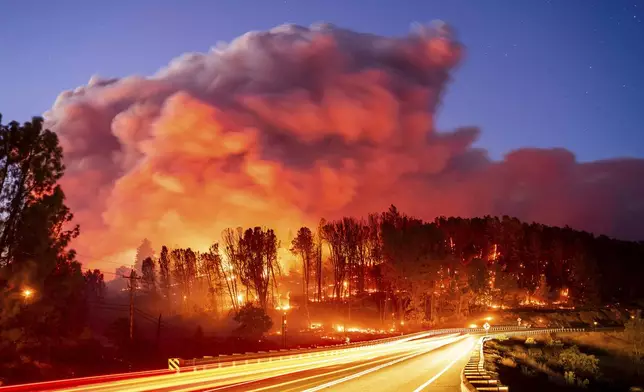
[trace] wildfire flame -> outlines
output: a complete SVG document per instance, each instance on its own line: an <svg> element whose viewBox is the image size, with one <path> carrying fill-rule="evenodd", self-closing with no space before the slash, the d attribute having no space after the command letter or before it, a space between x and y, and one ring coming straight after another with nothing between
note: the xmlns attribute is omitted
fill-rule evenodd
<svg viewBox="0 0 644 392"><path fill-rule="evenodd" d="M525 306L545 306L548 304L547 303L538 299L534 298L526 298L520 302L520 305Z"/></svg>

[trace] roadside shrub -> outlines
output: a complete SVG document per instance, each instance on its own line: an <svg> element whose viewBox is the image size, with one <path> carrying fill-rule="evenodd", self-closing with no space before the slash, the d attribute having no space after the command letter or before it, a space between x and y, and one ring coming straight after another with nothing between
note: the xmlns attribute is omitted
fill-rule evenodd
<svg viewBox="0 0 644 392"><path fill-rule="evenodd" d="M524 359L528 356L527 355L526 351L522 350L512 350L508 353L511 355L519 359Z"/></svg>
<svg viewBox="0 0 644 392"><path fill-rule="evenodd" d="M532 345L536 344L536 342L534 338L533 337L529 337L525 340L525 344L528 345Z"/></svg>
<svg viewBox="0 0 644 392"><path fill-rule="evenodd" d="M512 351L517 352L527 352L527 349L525 347L521 345L516 344L512 346Z"/></svg>
<svg viewBox="0 0 644 392"><path fill-rule="evenodd" d="M633 319L625 324L625 328L623 334L624 339L629 344L629 354L635 362L641 365L644 361L644 319Z"/></svg>
<svg viewBox="0 0 644 392"><path fill-rule="evenodd" d="M530 366L521 365L521 371L523 375L532 377L536 375L536 372L529 367Z"/></svg>
<svg viewBox="0 0 644 392"><path fill-rule="evenodd" d="M499 335L496 337L496 341L497 340L501 342L509 340L509 337L507 335L503 334L504 335Z"/></svg>
<svg viewBox="0 0 644 392"><path fill-rule="evenodd" d="M271 319L262 308L250 304L246 304L240 309L234 317L234 319L239 325L234 331L235 334L243 337L257 339L262 337L264 333L268 332L272 328L273 324Z"/></svg>
<svg viewBox="0 0 644 392"><path fill-rule="evenodd" d="M489 348L487 347L494 349L502 349L498 343L499 342L493 341L495 340L491 340L486 342L485 343L485 348Z"/></svg>
<svg viewBox="0 0 644 392"><path fill-rule="evenodd" d="M559 361L565 370L591 376L596 376L599 372L599 360L593 355L588 355L581 352L577 346L573 346L564 350L560 354Z"/></svg>
<svg viewBox="0 0 644 392"><path fill-rule="evenodd" d="M537 364L536 362L533 366L534 369L538 370L543 373L546 374L552 373L552 371L546 364L538 362Z"/></svg>
<svg viewBox="0 0 644 392"><path fill-rule="evenodd" d="M574 372L572 371L566 371L564 375L565 382L570 385L576 385L581 388L587 388L590 383L589 379L585 379L577 378Z"/></svg>
<svg viewBox="0 0 644 392"><path fill-rule="evenodd" d="M503 357L500 362L500 364L507 367L516 368L517 364L516 362L513 358L507 357Z"/></svg>
<svg viewBox="0 0 644 392"><path fill-rule="evenodd" d="M543 351L539 348L532 348L532 347L528 349L528 355L531 357L536 358L534 359L539 358L543 356Z"/></svg>

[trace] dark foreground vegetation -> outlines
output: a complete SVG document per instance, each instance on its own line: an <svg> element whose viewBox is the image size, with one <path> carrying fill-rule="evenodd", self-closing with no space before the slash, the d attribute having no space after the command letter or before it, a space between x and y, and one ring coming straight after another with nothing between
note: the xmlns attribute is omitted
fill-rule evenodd
<svg viewBox="0 0 644 392"><path fill-rule="evenodd" d="M100 270L83 270L69 244L80 234L58 182L65 172L57 135L43 128L42 118L21 125L15 122L0 126L0 292L0 379L20 382L162 366L168 356L198 356L299 344L309 345L344 339L344 333L351 331L359 339L408 329L444 325L461 325L476 312L528 306L554 309L597 306L603 303L626 303L643 297L644 244L617 240L564 228L525 223L511 217L453 218L440 217L430 222L405 215L392 205L388 211L363 218L347 217L332 221L321 220L317 228L301 227L288 244L280 244L276 233L267 227L229 229L206 251L162 246L157 254L148 240L141 243L133 268L124 266L116 271L116 278L108 286ZM299 260L298 267L286 270L277 255L280 247L288 248ZM288 338L284 343L280 335L281 317L289 317Z"/></svg>
<svg viewBox="0 0 644 392"><path fill-rule="evenodd" d="M486 343L485 349L487 369L498 374L501 382L513 389L524 391L572 391L579 390L602 391L628 391L644 387L644 322L640 319L633 319L625 324L624 332L616 332L577 334L548 334L535 337L509 337L502 336Z"/></svg>

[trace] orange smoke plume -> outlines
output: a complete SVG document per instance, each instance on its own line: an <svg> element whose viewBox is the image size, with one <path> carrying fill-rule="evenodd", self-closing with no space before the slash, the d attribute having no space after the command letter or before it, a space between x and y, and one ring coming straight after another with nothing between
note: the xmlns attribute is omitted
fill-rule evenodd
<svg viewBox="0 0 644 392"><path fill-rule="evenodd" d="M437 215L508 214L552 224L569 224L590 230L620 234L615 223L616 195L643 197L643 186L614 177L625 170L644 179L642 162L637 160L579 164L568 150L528 150L513 151L502 163L489 160L485 151L471 148L479 130L471 127L443 133L435 131L435 111L450 74L461 58L462 49L444 26L417 29L403 38L390 38L358 33L329 25L306 27L287 25L265 32L252 32L208 52L183 55L152 76L105 80L94 78L85 86L62 93L45 117L49 126L61 136L68 170L62 182L82 233L76 244L80 254L108 258L134 248L145 236L158 248L162 245L203 248L218 240L225 227L265 225L275 229L285 247L288 233L303 225L315 227L319 217L333 218L382 210L393 203L406 212L430 219ZM114 268L83 257L93 267ZM642 218L635 228L631 220L627 230L642 229ZM605 188L620 184L619 190Z"/></svg>

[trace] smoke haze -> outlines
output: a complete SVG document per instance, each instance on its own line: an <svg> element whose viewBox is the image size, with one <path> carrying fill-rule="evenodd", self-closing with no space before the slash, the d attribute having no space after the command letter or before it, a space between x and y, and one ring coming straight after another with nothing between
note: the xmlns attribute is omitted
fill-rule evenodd
<svg viewBox="0 0 644 392"><path fill-rule="evenodd" d="M145 236L159 249L161 245L203 248L218 240L225 227L265 225L275 229L285 245L289 232L296 232L300 225L315 227L320 217L331 219L347 215L359 216L386 209L392 202L403 211L431 220L438 215L454 216L511 215L527 221L577 228L627 239L644 239L644 160L628 158L579 164L567 149L521 149L510 152L502 161L491 161L485 151L471 147L480 131L473 127L438 133L434 126L436 110L453 69L461 61L463 49L444 26L417 28L406 37L391 38L359 33L324 24L307 27L285 25L266 32L252 32L206 53L188 53L176 59L153 76L105 80L93 77L87 85L61 94L45 117L49 126L60 135L68 170L62 183L82 234L74 245L89 267L115 268L83 256L89 255L112 260L120 253L135 248Z"/></svg>

